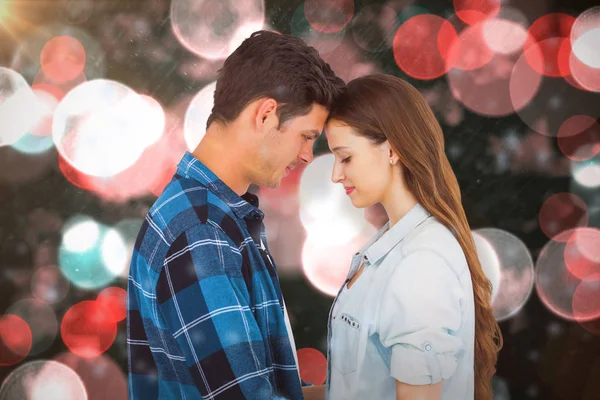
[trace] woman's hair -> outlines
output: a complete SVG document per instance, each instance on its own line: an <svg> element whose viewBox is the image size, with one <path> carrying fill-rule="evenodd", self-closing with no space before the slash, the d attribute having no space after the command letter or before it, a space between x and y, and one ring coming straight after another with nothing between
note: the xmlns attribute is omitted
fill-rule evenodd
<svg viewBox="0 0 600 400"><path fill-rule="evenodd" d="M419 91L404 80L390 75L377 74L358 78L348 83L346 94L332 110L329 119L339 121L353 128L361 135L369 139L375 144L381 144L387 140L400 159L408 188L416 197L421 205L453 233L465 254L472 280L475 305L475 400L492 400L491 380L494 373L498 353L502 346L502 336L491 306L491 284L483 273L469 225L462 205L459 185L445 153L443 132L431 109Z"/></svg>

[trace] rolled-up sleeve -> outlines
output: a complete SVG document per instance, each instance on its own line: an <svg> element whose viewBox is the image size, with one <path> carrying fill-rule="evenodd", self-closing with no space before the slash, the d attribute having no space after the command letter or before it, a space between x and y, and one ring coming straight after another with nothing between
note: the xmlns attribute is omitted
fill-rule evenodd
<svg viewBox="0 0 600 400"><path fill-rule="evenodd" d="M384 346L391 349L390 369L392 377L399 381L414 385L434 384L453 375L457 366L457 354L463 346L462 340L454 334L461 325L461 304L464 292L457 276L444 259L432 250L419 250L408 254L395 268L384 289L377 319L377 328L380 340Z"/></svg>

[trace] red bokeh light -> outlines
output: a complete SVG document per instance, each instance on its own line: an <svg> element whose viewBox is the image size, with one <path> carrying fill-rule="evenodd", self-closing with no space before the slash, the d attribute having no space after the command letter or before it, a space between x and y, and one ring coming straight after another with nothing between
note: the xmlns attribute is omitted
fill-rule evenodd
<svg viewBox="0 0 600 400"><path fill-rule="evenodd" d="M497 15L500 9L501 2L498 0L453 0L453 5L457 16L463 21L468 24L476 24Z"/></svg>
<svg viewBox="0 0 600 400"><path fill-rule="evenodd" d="M72 80L76 78L83 72L86 60L86 53L82 44L75 38L68 36L58 36L48 41L42 49L40 57L41 67L45 74L57 83L64 83Z"/></svg>
<svg viewBox="0 0 600 400"><path fill-rule="evenodd" d="M564 255L565 263L570 272L576 277L582 280L595 279L600 278L600 230L593 228L577 228L569 238L565 245Z"/></svg>
<svg viewBox="0 0 600 400"><path fill-rule="evenodd" d="M93 358L98 356L110 348L114 341L117 333L117 328L116 324L105 317L103 310L96 301L82 301L72 306L64 315L61 325L61 334L63 341L70 351L82 358Z"/></svg>
<svg viewBox="0 0 600 400"><path fill-rule="evenodd" d="M556 241L566 241L570 236L563 235L557 236L560 232L579 227L587 226L589 217L588 214L587 206L581 198L571 193L562 192L552 195L544 201L539 213L539 224L541 229L547 237Z"/></svg>
<svg viewBox="0 0 600 400"><path fill-rule="evenodd" d="M320 32L329 33L335 33L342 29L351 21L354 14L354 0L305 0L304 5L304 13L307 20L313 28Z"/></svg>
<svg viewBox="0 0 600 400"><path fill-rule="evenodd" d="M9 366L14 365L22 361L30 353L32 346L32 333L30 328L26 321L15 315L7 314L0 317L0 366Z"/></svg>
<svg viewBox="0 0 600 400"><path fill-rule="evenodd" d="M127 311L126 309L127 297L127 292L123 289L119 287L108 287L100 292L97 298L97 302L103 316L110 321L116 323L125 319Z"/></svg>
<svg viewBox="0 0 600 400"><path fill-rule="evenodd" d="M315 385L321 385L325 383L327 372L327 358L319 351L312 348L302 348L297 351L300 375L301 379L305 382Z"/></svg>
<svg viewBox="0 0 600 400"><path fill-rule="evenodd" d="M427 14L421 14L412 17L402 24L396 33L393 43L393 52L396 63L404 72L414 78L425 80L435 79L443 75L456 65L460 51L457 33L451 23L437 15Z"/></svg>
<svg viewBox="0 0 600 400"><path fill-rule="evenodd" d="M559 147L563 154L572 160L579 161L584 161L590 159L600 152L600 124L596 119L586 115L575 115L566 120L561 126L558 132L557 142Z"/></svg>

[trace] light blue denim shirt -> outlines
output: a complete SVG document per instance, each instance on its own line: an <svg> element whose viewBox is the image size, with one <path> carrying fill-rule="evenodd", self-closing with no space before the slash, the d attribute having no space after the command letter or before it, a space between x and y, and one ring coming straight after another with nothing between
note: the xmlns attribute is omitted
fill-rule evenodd
<svg viewBox="0 0 600 400"><path fill-rule="evenodd" d="M443 400L474 399L474 304L471 277L463 251L453 234L418 204L389 230L389 223L354 256L347 281L340 290L332 306L328 324L327 399L334 400L372 399L383 400L396 399L395 380L414 385L426 385L443 381ZM365 269L349 290L346 285L363 262Z"/></svg>

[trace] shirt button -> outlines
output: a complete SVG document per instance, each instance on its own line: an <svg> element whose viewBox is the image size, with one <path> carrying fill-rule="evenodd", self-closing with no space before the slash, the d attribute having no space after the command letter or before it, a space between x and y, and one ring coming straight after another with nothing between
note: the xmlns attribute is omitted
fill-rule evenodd
<svg viewBox="0 0 600 400"><path fill-rule="evenodd" d="M426 351L431 351L432 347L430 343L426 342L424 345L425 352Z"/></svg>

